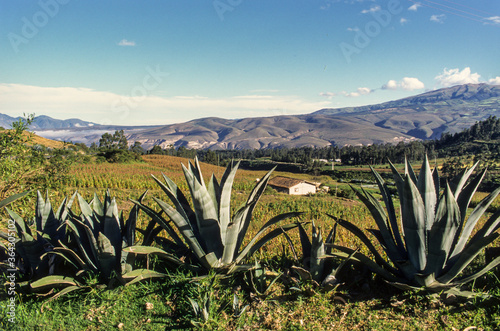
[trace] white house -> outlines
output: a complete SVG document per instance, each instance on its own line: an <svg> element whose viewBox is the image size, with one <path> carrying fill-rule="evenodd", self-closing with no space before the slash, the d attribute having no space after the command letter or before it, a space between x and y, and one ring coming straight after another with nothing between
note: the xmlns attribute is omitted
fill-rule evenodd
<svg viewBox="0 0 500 331"><path fill-rule="evenodd" d="M279 192L283 192L292 195L300 195L315 194L317 191L318 186L319 188L319 183L315 183L304 180L281 176L278 176L271 179L268 183L269 186L275 189Z"/></svg>

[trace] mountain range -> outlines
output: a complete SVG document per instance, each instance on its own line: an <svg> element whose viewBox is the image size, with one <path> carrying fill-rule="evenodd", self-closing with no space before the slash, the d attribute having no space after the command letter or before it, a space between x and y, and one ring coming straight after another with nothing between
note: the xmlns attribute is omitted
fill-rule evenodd
<svg viewBox="0 0 500 331"><path fill-rule="evenodd" d="M445 132L454 133L470 127L476 122L492 116L500 117L500 86L484 84L466 84L431 91L411 97L374 105L331 109L322 109L309 114L236 119L226 119L213 117L197 119L184 123L160 126L132 127L103 126L74 119L70 120L55 120L45 116L36 117L32 127L40 136L50 138L89 144L98 140L103 133L123 129L130 144L138 140L146 150L155 145L207 149L250 149L310 146L314 147L354 145L363 145L438 138ZM0 126L8 127L4 121L6 115L0 115Z"/></svg>

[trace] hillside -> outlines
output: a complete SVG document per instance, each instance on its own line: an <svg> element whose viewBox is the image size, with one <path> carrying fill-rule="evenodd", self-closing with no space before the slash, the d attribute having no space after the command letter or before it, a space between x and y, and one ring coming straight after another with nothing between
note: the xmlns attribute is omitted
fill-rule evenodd
<svg viewBox="0 0 500 331"><path fill-rule="evenodd" d="M464 85L432 91L412 97L370 106L334 109L324 109L307 115L248 118L237 120L229 120L217 118L207 118L194 120L186 123L170 125L133 134L128 137L130 141L140 141L147 149L154 145L196 148L227 149L298 147L308 146L321 147L332 145L366 145L380 143L394 143L419 139L437 139L445 132L454 133L470 127L475 123L491 116L500 116L500 86L478 84L476 85Z"/></svg>
<svg viewBox="0 0 500 331"><path fill-rule="evenodd" d="M254 149L310 146L314 147L379 144L422 139L438 139L445 131L452 134L471 127L474 123L484 120L491 116L500 117L500 86L481 84L468 84L431 91L411 97L374 105L333 109L323 109L306 115L229 119L210 117L172 125L142 127L102 126L93 123L74 120L54 120L44 116L35 117L35 125L31 127L41 136L57 140L82 142L88 145L97 141L104 132L112 132L123 129L129 142L139 141L145 149L151 149L155 144L165 148L170 146L203 149ZM0 120L4 119L6 115L0 115Z"/></svg>

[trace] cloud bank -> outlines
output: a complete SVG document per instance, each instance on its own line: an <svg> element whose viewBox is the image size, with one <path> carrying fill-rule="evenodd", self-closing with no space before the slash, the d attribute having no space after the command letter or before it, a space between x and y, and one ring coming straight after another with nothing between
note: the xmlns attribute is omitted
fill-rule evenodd
<svg viewBox="0 0 500 331"><path fill-rule="evenodd" d="M310 101L294 95L268 95L256 94L214 98L199 96L182 96L162 97L154 95L148 95L136 97L85 88L63 87L43 87L18 84L0 84L0 102L2 113L12 116L20 116L24 113L28 114L45 115L60 119L76 118L101 124L132 125L171 124L209 116L208 114L217 114L222 117L232 119L239 118L288 114L289 115L306 113L330 106L330 101Z"/></svg>

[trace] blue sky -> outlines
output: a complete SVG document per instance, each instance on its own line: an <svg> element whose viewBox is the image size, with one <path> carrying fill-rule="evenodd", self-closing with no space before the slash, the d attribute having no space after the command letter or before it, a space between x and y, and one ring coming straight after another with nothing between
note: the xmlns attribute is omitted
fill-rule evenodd
<svg viewBox="0 0 500 331"><path fill-rule="evenodd" d="M436 0L430 1L382 0L210 0L206 1L184 0L71 0L9 1L1 0L0 8L0 113L17 116L28 112L62 119L77 118L102 124L136 125L177 123L201 117L236 118L310 113L319 109L366 105L402 98L438 88L466 83L500 84L500 0Z"/></svg>

